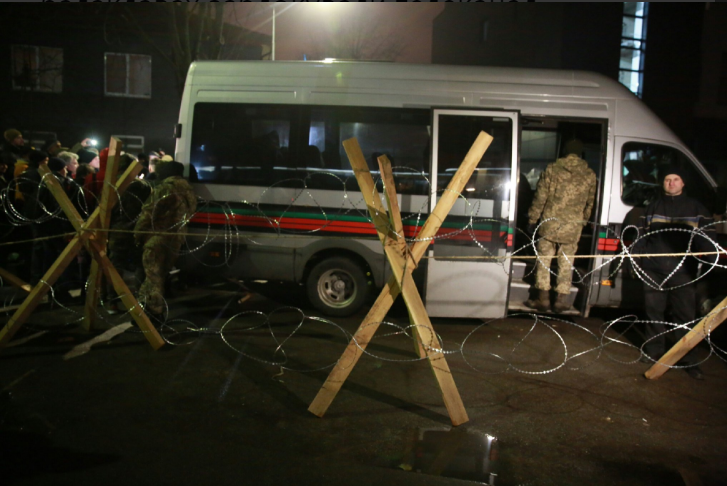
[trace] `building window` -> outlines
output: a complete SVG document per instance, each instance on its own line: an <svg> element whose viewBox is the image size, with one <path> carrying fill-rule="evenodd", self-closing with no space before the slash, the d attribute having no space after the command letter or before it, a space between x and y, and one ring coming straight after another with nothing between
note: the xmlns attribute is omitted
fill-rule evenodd
<svg viewBox="0 0 727 486"><path fill-rule="evenodd" d="M646 36L648 9L648 2L625 2L624 6L619 73L619 81L626 86L635 94L641 98L642 95L644 63L646 44Z"/></svg>
<svg viewBox="0 0 727 486"><path fill-rule="evenodd" d="M23 45L12 45L12 79L13 89L21 90L51 92L62 93L63 50L59 48L44 47Z"/></svg>
<svg viewBox="0 0 727 486"><path fill-rule="evenodd" d="M109 53L105 53L105 94L108 96L116 96L146 98L151 98L151 67L152 61L150 56L133 54Z"/></svg>

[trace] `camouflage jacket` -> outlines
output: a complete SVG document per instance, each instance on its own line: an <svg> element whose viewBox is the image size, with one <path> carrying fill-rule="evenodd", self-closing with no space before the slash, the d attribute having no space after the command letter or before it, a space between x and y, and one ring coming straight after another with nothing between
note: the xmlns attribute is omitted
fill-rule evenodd
<svg viewBox="0 0 727 486"><path fill-rule="evenodd" d="M573 153L549 165L541 175L533 201L528 213L529 221L532 225L540 220L554 219L543 223L539 229L539 234L551 241L558 243L575 243L579 240L582 228L587 223L592 211L596 186L596 176L584 160Z"/></svg>
<svg viewBox="0 0 727 486"><path fill-rule="evenodd" d="M165 179L155 187L153 191L144 204L134 229L137 242L144 243L153 235L148 233L144 234L140 232L155 231L162 233L179 232L193 215L196 210L196 197L190 184L184 178L173 176Z"/></svg>

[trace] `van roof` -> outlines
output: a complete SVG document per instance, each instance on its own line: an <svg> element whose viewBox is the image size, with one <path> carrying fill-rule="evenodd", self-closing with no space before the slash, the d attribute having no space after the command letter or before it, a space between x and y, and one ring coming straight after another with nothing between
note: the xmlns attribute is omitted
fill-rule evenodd
<svg viewBox="0 0 727 486"><path fill-rule="evenodd" d="M197 61L190 66L187 84L196 85L195 79L204 78L209 82L211 77L252 78L333 78L339 81L343 79L414 80L425 82L472 83L530 86L544 86L564 88L576 88L581 93L588 88L593 88L597 97L620 99L635 97L626 87L614 80L597 73L583 71L523 68L391 63L379 62L333 61Z"/></svg>

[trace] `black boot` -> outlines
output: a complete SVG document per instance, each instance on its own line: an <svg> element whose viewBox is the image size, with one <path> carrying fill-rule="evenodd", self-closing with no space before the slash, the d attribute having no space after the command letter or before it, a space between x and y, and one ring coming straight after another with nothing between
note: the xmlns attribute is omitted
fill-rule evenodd
<svg viewBox="0 0 727 486"><path fill-rule="evenodd" d="M538 295L537 299L532 299L532 298L525 302L525 304L527 307L535 309L539 311L544 312L550 311L551 306L550 301L549 291L545 290L538 290Z"/></svg>
<svg viewBox="0 0 727 486"><path fill-rule="evenodd" d="M557 313L561 313L570 309L571 307L568 301L569 294L562 294L558 293L557 296L556 301L553 306L553 310Z"/></svg>

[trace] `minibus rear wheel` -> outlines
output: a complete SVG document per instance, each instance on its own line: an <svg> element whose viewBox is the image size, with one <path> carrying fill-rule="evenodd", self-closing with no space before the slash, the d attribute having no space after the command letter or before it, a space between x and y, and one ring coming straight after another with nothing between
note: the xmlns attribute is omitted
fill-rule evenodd
<svg viewBox="0 0 727 486"><path fill-rule="evenodd" d="M365 272L357 263L346 257L333 257L322 260L315 265L310 272L306 284L306 288L309 301L317 309L329 316L342 317L351 315L358 311L364 303L368 290L368 284Z"/></svg>

